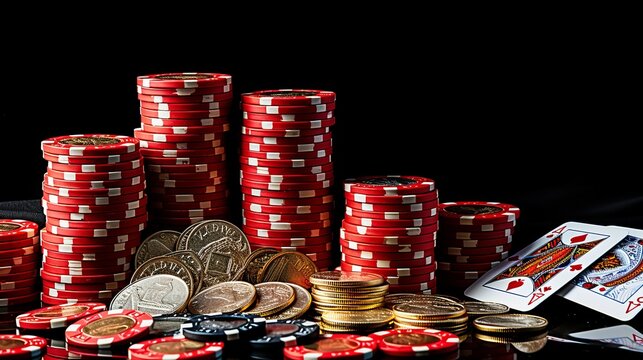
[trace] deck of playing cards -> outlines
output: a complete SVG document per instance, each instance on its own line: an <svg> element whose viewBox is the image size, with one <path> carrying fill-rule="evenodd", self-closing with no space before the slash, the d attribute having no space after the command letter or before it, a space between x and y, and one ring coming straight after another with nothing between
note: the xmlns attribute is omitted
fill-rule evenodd
<svg viewBox="0 0 643 360"><path fill-rule="evenodd" d="M520 311L529 311L555 293L568 299L623 321L631 320L642 308L643 302L643 230L569 222L556 228L505 260L486 273L465 291L465 295L483 301L491 301L501 303Z"/></svg>

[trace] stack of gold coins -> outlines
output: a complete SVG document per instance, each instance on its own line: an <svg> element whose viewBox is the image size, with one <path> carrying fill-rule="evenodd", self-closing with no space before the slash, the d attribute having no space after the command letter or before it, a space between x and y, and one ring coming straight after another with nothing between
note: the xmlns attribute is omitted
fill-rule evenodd
<svg viewBox="0 0 643 360"><path fill-rule="evenodd" d="M395 317L393 311L385 308L374 309L361 311L332 311L324 312L321 316L320 328L325 332L350 333L369 333L374 331L378 331L390 328Z"/></svg>
<svg viewBox="0 0 643 360"><path fill-rule="evenodd" d="M399 328L432 328L447 331L456 334L460 334L466 332L468 323L468 317L465 307L461 304L448 300L433 299L420 302L410 302L394 305L392 309L395 315L395 326Z"/></svg>
<svg viewBox="0 0 643 360"><path fill-rule="evenodd" d="M541 343L543 338L546 338L548 323L547 319L539 316L526 314L499 314L495 315L487 315L476 318L473 323L476 338L485 341L499 343L534 342L536 345Z"/></svg>
<svg viewBox="0 0 643 360"><path fill-rule="evenodd" d="M384 306L389 309L392 309L395 305L412 302L439 301L451 301L457 303L461 303L460 299L450 295L434 294L436 295L426 294L400 293L394 294L389 294L385 296L385 302Z"/></svg>

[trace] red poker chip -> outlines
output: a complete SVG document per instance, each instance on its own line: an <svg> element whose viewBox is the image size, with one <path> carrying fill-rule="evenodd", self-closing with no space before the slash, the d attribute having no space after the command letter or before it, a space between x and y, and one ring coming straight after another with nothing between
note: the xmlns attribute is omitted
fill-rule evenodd
<svg viewBox="0 0 643 360"><path fill-rule="evenodd" d="M305 159L309 159L322 158L332 154L332 148L328 148L310 152L273 152L259 151L241 150L240 155L250 158L254 158L272 160L282 160Z"/></svg>
<svg viewBox="0 0 643 360"><path fill-rule="evenodd" d="M222 357L224 346L224 342L198 342L186 339L183 335L171 336L148 340L131 345L128 349L128 354L131 359L152 360L162 360L171 357L179 359L197 359L201 360L210 359L214 359Z"/></svg>
<svg viewBox="0 0 643 360"><path fill-rule="evenodd" d="M437 233L432 233L415 236L384 236L380 235L378 236L362 235L348 231L344 228L340 228L340 238L345 240L378 245L408 245L418 243L423 243L435 241L437 237Z"/></svg>
<svg viewBox="0 0 643 360"><path fill-rule="evenodd" d="M436 224L438 220L437 216L431 217L409 219L395 220L378 219L354 217L354 216L347 215L343 218L345 222L353 225L367 227L390 228L401 228L424 227Z"/></svg>
<svg viewBox="0 0 643 360"><path fill-rule="evenodd" d="M4 243L6 241L20 240L23 239L32 238L37 235L39 229L38 224L31 221L18 219L0 219L0 243Z"/></svg>
<svg viewBox="0 0 643 360"><path fill-rule="evenodd" d="M48 210L44 212L47 218L53 218L61 220L84 221L99 221L122 220L129 219L142 216L146 214L146 208L138 208L136 209L123 211L119 212L90 214L71 213Z"/></svg>
<svg viewBox="0 0 643 360"><path fill-rule="evenodd" d="M438 200L438 193L436 190L419 194L399 195L380 196L359 194L355 193L345 192L345 200L359 203L376 204L402 205L409 204L418 204Z"/></svg>
<svg viewBox="0 0 643 360"><path fill-rule="evenodd" d="M56 179L70 181L108 181L129 179L135 177L144 176L144 169L142 167L136 169L119 171L88 173L58 171L53 169L48 169L46 173L49 177Z"/></svg>
<svg viewBox="0 0 643 360"><path fill-rule="evenodd" d="M50 203L44 200L42 201L42 205L45 211L52 210L52 211L73 213L82 214L99 214L121 212L143 208L147 205L147 197L143 197L142 199L125 203L112 204L106 205L63 205Z"/></svg>
<svg viewBox="0 0 643 360"><path fill-rule="evenodd" d="M67 342L72 345L87 348L108 348L126 344L146 335L148 333L153 322L152 316L144 312L127 309L118 309L116 310L102 311L79 320L68 327L65 332L65 337ZM117 322L124 324L108 334L95 334L86 328L98 327L102 324L109 324Z"/></svg>
<svg viewBox="0 0 643 360"><path fill-rule="evenodd" d="M404 212L378 212L357 210L347 206L345 209L345 215L357 218L375 219L380 221L383 220L411 220L421 218L432 218L437 216L437 208L433 208L429 210L424 211Z"/></svg>
<svg viewBox="0 0 643 360"><path fill-rule="evenodd" d="M319 339L312 343L307 345L302 345L285 347L283 353L285 359L297 360L316 359L324 360L327 359L369 359L373 357L377 348L377 342L371 337L361 335L345 334L324 334L320 335Z"/></svg>
<svg viewBox="0 0 643 360"><path fill-rule="evenodd" d="M242 124L247 128L267 130L308 130L326 128L334 126L336 121L334 117L329 119L305 121L286 122L276 121L262 121L247 119L242 119Z"/></svg>
<svg viewBox="0 0 643 360"><path fill-rule="evenodd" d="M310 222L267 222L248 219L244 217L242 220L244 225L259 229L274 230L301 230L316 229L327 228L331 226L331 220L326 220Z"/></svg>
<svg viewBox="0 0 643 360"><path fill-rule="evenodd" d="M131 268L130 262L123 265L118 265L111 267L85 267L81 268L67 267L63 267L55 266L47 261L44 261L42 265L43 270L53 274L62 275L84 276L87 275L99 275L109 273L114 273L125 272L129 271Z"/></svg>
<svg viewBox="0 0 643 360"><path fill-rule="evenodd" d="M67 291L94 291L111 290L117 292L129 283L127 281L115 282L111 282L88 284L67 284L56 282L50 281L43 279L41 284L45 287L52 289Z"/></svg>
<svg viewBox="0 0 643 360"><path fill-rule="evenodd" d="M198 164L202 164L217 163L224 162L226 158L226 154L219 155L215 155L200 157L178 157L174 158L166 157L158 157L146 156L145 160L147 166L156 165L181 165Z"/></svg>
<svg viewBox="0 0 643 360"><path fill-rule="evenodd" d="M49 194L66 197L66 196L73 197L108 197L121 196L127 194L143 191L145 188L145 182L136 185L119 188L117 188L82 189L68 188L50 186L43 183L42 190Z"/></svg>
<svg viewBox="0 0 643 360"><path fill-rule="evenodd" d="M511 244L504 245L500 245L488 247L465 248L459 247L452 247L440 246L438 252L442 254L455 256L468 255L487 255L499 253L507 252L511 250Z"/></svg>
<svg viewBox="0 0 643 360"><path fill-rule="evenodd" d="M251 143L263 145L280 145L295 146L305 144L311 144L326 143L332 140L332 133L324 133L324 134L313 136L291 138L283 137L276 137L254 136L242 134L241 137L241 144L247 143ZM279 151L278 149L273 151Z"/></svg>
<svg viewBox="0 0 643 360"><path fill-rule="evenodd" d="M0 259L4 259L13 258L20 256L26 256L31 255L37 253L38 246L27 246L26 247L14 249L6 250L0 250Z"/></svg>
<svg viewBox="0 0 643 360"><path fill-rule="evenodd" d="M413 293L426 292L430 294L436 293L436 286L437 282L435 280L428 282L422 282L413 284L395 285L393 284L389 285L389 293Z"/></svg>
<svg viewBox="0 0 643 360"><path fill-rule="evenodd" d="M335 105L334 101L329 103L325 103L313 105L267 105L269 106L244 103L241 104L242 111L249 113L270 114L279 114L277 115L286 114L300 114L323 113L329 112L335 109Z"/></svg>
<svg viewBox="0 0 643 360"><path fill-rule="evenodd" d="M210 201L223 199L227 197L227 191L218 191L214 193L196 194L185 193L181 194L177 194L155 195L153 200L162 202L173 203L190 203Z"/></svg>
<svg viewBox="0 0 643 360"><path fill-rule="evenodd" d="M156 149L141 149L141 154L145 157L146 161L148 156L152 157L161 158L175 158L186 157L190 158L199 157L203 157L221 155L225 153L225 147L214 147L210 149L184 150L168 149L164 150Z"/></svg>
<svg viewBox="0 0 643 360"><path fill-rule="evenodd" d="M161 185L164 187L193 187L192 184L199 184L216 185L225 182L227 176L227 172L224 168L223 170L216 170L207 172L193 173L153 173L151 172L147 173L147 180L150 184ZM208 183L204 182L204 180L208 180L213 181ZM191 183L191 181L196 181L196 183Z"/></svg>
<svg viewBox="0 0 643 360"><path fill-rule="evenodd" d="M33 293L34 290L33 287L26 287L24 288L20 288L9 290L0 290L0 299L10 299L22 296L25 296Z"/></svg>
<svg viewBox="0 0 643 360"><path fill-rule="evenodd" d="M63 300L72 299L78 300L89 299L96 299L94 298L102 299L107 302L111 300L116 294L116 292L109 290L87 291L72 291L58 290L44 286L43 285L42 295L48 297L46 298L51 298Z"/></svg>
<svg viewBox="0 0 643 360"><path fill-rule="evenodd" d="M32 303L38 300L39 294L38 292L29 294L10 298L0 298L0 307L4 307L17 305L28 304ZM34 274L30 276L37 276ZM0 354L1 352L3 350L0 350ZM33 287L32 290L33 292Z"/></svg>
<svg viewBox="0 0 643 360"><path fill-rule="evenodd" d="M444 271L486 271L492 269L496 265L500 263L500 261L497 261L485 263L470 263L472 264L464 263L452 263L440 260L437 264L439 270Z"/></svg>
<svg viewBox="0 0 643 360"><path fill-rule="evenodd" d="M462 201L458 202L448 202L440 204L439 216L447 221L467 225L489 224L513 222L520 217L520 209L513 205L495 202L473 201Z"/></svg>
<svg viewBox="0 0 643 360"><path fill-rule="evenodd" d="M265 247L267 246L275 249L281 251L296 251L305 254L317 254L326 252L330 252L332 249L332 243L327 243L322 245L300 246L275 246L268 241L264 243L256 243L250 242L251 247L256 246Z"/></svg>
<svg viewBox="0 0 643 360"><path fill-rule="evenodd" d="M503 260L508 257L508 252L501 253L486 255L473 255L461 256L441 255L439 259L446 262L455 263L471 264L486 263Z"/></svg>
<svg viewBox="0 0 643 360"><path fill-rule="evenodd" d="M230 130L230 126L227 122L221 125L199 126L195 125L187 126L168 126L148 125L144 123L141 123L141 127L142 131L149 133L163 134L184 135L193 135L200 134L217 133L221 133L226 132Z"/></svg>
<svg viewBox="0 0 643 360"><path fill-rule="evenodd" d="M149 208L150 210L150 214L154 213L158 210L183 211L188 210L192 211L198 209L206 209L227 206L227 200L224 195L224 198L208 201L189 202L183 203L172 203L164 201L158 201L150 202Z"/></svg>
<svg viewBox="0 0 643 360"><path fill-rule="evenodd" d="M93 261L98 263L109 262L117 262L122 258L126 258L126 263L129 256L134 255L137 247L132 247L128 257L125 253L74 253L72 254L68 253L64 253L51 250L44 249L42 250L44 257L64 260L87 261L85 262Z"/></svg>
<svg viewBox="0 0 643 360"><path fill-rule="evenodd" d="M143 95L166 96L188 96L193 97L193 96L214 94L227 93L232 93L232 88L231 84L226 84L228 85L206 87L204 88L154 88L137 85L137 93Z"/></svg>
<svg viewBox="0 0 643 360"><path fill-rule="evenodd" d="M5 275L24 272L31 271L35 270L38 266L35 262L29 262L31 263L27 263L18 265L4 266L0 267L0 275Z"/></svg>
<svg viewBox="0 0 643 360"><path fill-rule="evenodd" d="M85 237L63 236L52 234L45 230L41 231L41 238L44 243L59 245L78 245L111 246L122 243L138 243L141 239L141 235L136 233L109 237L103 237L99 239L95 239L91 237Z"/></svg>
<svg viewBox="0 0 643 360"><path fill-rule="evenodd" d="M273 130L257 129L249 127L241 126L241 133L244 135L254 136L269 137L278 137L295 138L315 136L330 133L330 128L326 127L317 129L309 129L305 130L297 129L287 129Z"/></svg>
<svg viewBox="0 0 643 360"><path fill-rule="evenodd" d="M450 223L441 221L444 226L444 228L451 232L497 232L505 230L514 228L516 225L516 221L503 223L489 224L467 225L463 225Z"/></svg>
<svg viewBox="0 0 643 360"><path fill-rule="evenodd" d="M348 193L369 195L382 196L388 196L415 195L435 191L435 183L432 179L414 176L404 176L390 175L388 176L376 176L353 179L347 179L344 184L344 190Z"/></svg>
<svg viewBox="0 0 643 360"><path fill-rule="evenodd" d="M81 303L73 305L47 307L41 308L21 314L16 317L16 324L20 329L41 330L48 330L66 327L70 324L78 320L83 318L105 310L106 308L105 304L99 303Z"/></svg>
<svg viewBox="0 0 643 360"><path fill-rule="evenodd" d="M150 196L157 195L174 195L187 193L194 194L210 194L219 192L223 192L227 191L228 187L225 183L221 185L213 186L207 186L188 188L157 187L150 187L148 191Z"/></svg>
<svg viewBox="0 0 643 360"><path fill-rule="evenodd" d="M82 189L96 189L121 188L135 186L145 182L145 176L137 176L130 178L119 180L75 181L70 181L53 178L45 174L44 177L44 183L49 186L61 188Z"/></svg>
<svg viewBox="0 0 643 360"><path fill-rule="evenodd" d="M89 297L85 298L75 298L59 297L55 297L49 296L43 293L40 293L40 299L43 305L53 306L58 305L62 305L75 304L85 302L97 302L104 301L104 299L98 298Z"/></svg>
<svg viewBox="0 0 643 360"><path fill-rule="evenodd" d="M276 191L252 188L251 187L241 186L241 193L257 197L269 198L274 199L300 199L315 198L324 196L328 195L332 193L331 189L327 188L306 190L280 191Z"/></svg>
<svg viewBox="0 0 643 360"><path fill-rule="evenodd" d="M5 251L14 250L31 246L37 246L39 243L39 236L33 236L35 237L25 239L9 241L1 241L0 244Z"/></svg>
<svg viewBox="0 0 643 360"><path fill-rule="evenodd" d="M191 165L147 165L145 168L147 172L156 173L169 173L167 174L176 173L209 173L213 171L225 171L226 167L226 163L222 162L217 163L211 163Z"/></svg>
<svg viewBox="0 0 643 360"><path fill-rule="evenodd" d="M440 238L440 244L450 247L463 247L467 248L488 247L494 246L505 245L512 243L512 236L497 238L481 239L477 240L473 239L458 239L446 238L441 233Z"/></svg>
<svg viewBox="0 0 643 360"><path fill-rule="evenodd" d="M104 269L109 269L110 272L125 272L131 269L131 255L128 253L127 255L123 255L123 257L112 260L98 261L88 261L66 260L50 257L44 257L42 262L54 267L64 269L69 274L74 275L78 275L71 272L75 271L90 271L93 269L100 269L100 271L107 271Z"/></svg>
<svg viewBox="0 0 643 360"><path fill-rule="evenodd" d="M38 336L28 335L0 334L0 341L3 345L0 349L0 358L5 359L35 359L43 356L47 345L47 339Z"/></svg>
<svg viewBox="0 0 643 360"><path fill-rule="evenodd" d="M144 116L140 116L141 124L141 128L146 127L209 127L214 126L218 128L221 127L221 131L229 131L230 121L228 117L207 118L195 119L166 119L152 118ZM147 147L141 144L141 149ZM213 131L205 131L209 133ZM188 133L186 129L186 133Z"/></svg>
<svg viewBox="0 0 643 360"><path fill-rule="evenodd" d="M438 200L436 199L414 204L377 204L356 202L346 198L345 203L346 207L355 210L380 213L385 212L392 212L397 213L401 212L412 213L423 213L429 211L434 212L438 205Z"/></svg>
<svg viewBox="0 0 643 360"><path fill-rule="evenodd" d="M242 210L242 216L245 218L257 221L267 222L271 223L278 222L311 222L331 220L331 216L330 212L326 212L307 214L295 214L291 215L287 214L271 214L259 213L250 211Z"/></svg>
<svg viewBox="0 0 643 360"><path fill-rule="evenodd" d="M174 226L178 226L182 227L192 225L201 222L205 220L216 219L211 217L189 217L179 218L157 217L152 217L151 221L157 224L162 224ZM227 215L228 214L226 214L215 217L217 219L226 219Z"/></svg>
<svg viewBox="0 0 643 360"><path fill-rule="evenodd" d="M200 217L207 218L214 218L217 216L226 215L229 211L229 207L219 207L215 208L198 209L180 210L168 210L156 211L152 213L155 216L163 218L196 218Z"/></svg>
<svg viewBox="0 0 643 360"><path fill-rule="evenodd" d="M164 134L152 133L144 131L140 128L136 128L134 131L134 135L137 139L156 142L167 143L182 143L203 142L207 142L215 140L220 140L224 134L213 132L209 133L197 134L183 134L179 135L171 134Z"/></svg>
<svg viewBox="0 0 643 360"><path fill-rule="evenodd" d="M131 161L109 164L87 164L75 165L57 163L49 161L47 167L49 169L65 172L90 173L99 173L117 171L131 170L139 168L142 166L142 157L139 156L137 159Z"/></svg>
<svg viewBox="0 0 643 360"><path fill-rule="evenodd" d="M115 273L96 275L67 275L53 274L41 269L40 274L43 280L44 280L66 284L90 284L112 282L119 282L128 280L132 272Z"/></svg>
<svg viewBox="0 0 643 360"><path fill-rule="evenodd" d="M332 194L323 196L303 198L268 198L255 196L246 194L242 194L242 200L253 204L257 204L275 206L296 206L317 205L321 205L333 203L334 199Z"/></svg>
<svg viewBox="0 0 643 360"><path fill-rule="evenodd" d="M360 226L348 223L344 220L342 222L342 226L345 230L359 235L382 236L416 236L435 233L438 229L438 224L436 223L430 225L419 227L398 228L396 227L374 227Z"/></svg>
<svg viewBox="0 0 643 360"><path fill-rule="evenodd" d="M357 251L385 252L396 253L410 253L418 251L434 250L436 241L430 240L426 242L403 245L382 245L363 243L352 241L348 241L340 237L340 244L342 247Z"/></svg>
<svg viewBox="0 0 643 360"><path fill-rule="evenodd" d="M22 280L12 281L7 281L0 283L0 291L14 290L17 289L28 287L32 287L33 289L33 285L37 282L35 276L34 278L30 278Z"/></svg>
<svg viewBox="0 0 643 360"><path fill-rule="evenodd" d="M137 85L144 87L159 88L183 88L187 89L194 88L203 88L223 86L231 84L232 80L231 76L227 74L190 72L184 72L182 73L167 73L147 75L137 77Z"/></svg>
<svg viewBox="0 0 643 360"><path fill-rule="evenodd" d="M146 95L138 94L137 98L141 101L147 102L158 103L170 103L174 104L179 103L205 103L223 101L231 101L233 98L233 92L228 92L226 93L217 93L200 95L188 96L176 96L170 95L166 96L158 95Z"/></svg>
<svg viewBox="0 0 643 360"><path fill-rule="evenodd" d="M452 239L461 240L481 239L502 238L506 238L511 237L515 229L511 228L506 230L483 232L453 232L449 229L445 229L440 232L441 236Z"/></svg>
<svg viewBox="0 0 643 360"><path fill-rule="evenodd" d="M283 238L273 238L267 239L262 237L258 237L250 235L247 235L248 239L251 244L259 245L269 247L275 246L280 247L299 247L312 246L323 245L332 242L332 234L316 237Z"/></svg>
<svg viewBox="0 0 643 360"><path fill-rule="evenodd" d="M329 91L302 89L279 89L277 90L264 90L241 94L242 102L247 104L251 104L267 106L310 106L335 102L336 96L334 92Z"/></svg>
<svg viewBox="0 0 643 360"><path fill-rule="evenodd" d="M13 266L27 264L36 262L37 258L38 257L34 254L30 255L22 256L18 256L10 258L0 258L0 270L2 267L9 266Z"/></svg>
<svg viewBox="0 0 643 360"><path fill-rule="evenodd" d="M64 228L52 225L47 222L46 227L47 231L55 235L79 237L110 237L129 234L133 234L144 230L147 223L141 223L135 226L112 229L103 228L91 229L69 228Z"/></svg>
<svg viewBox="0 0 643 360"><path fill-rule="evenodd" d="M55 194L49 193L44 189L43 196L43 200L51 204L64 205L82 205L105 206L136 201L142 199L145 195L144 191L140 191L136 193L126 194L115 196L94 196L82 197L60 196Z"/></svg>
<svg viewBox="0 0 643 360"><path fill-rule="evenodd" d="M357 265L353 265L345 262L341 262L340 265L342 271L361 272L375 273L387 277L414 277L436 272L436 264L434 263L430 265L414 267L392 268L381 268L369 267Z"/></svg>
<svg viewBox="0 0 643 360"><path fill-rule="evenodd" d="M349 249L344 247L340 246L340 250L342 253L352 257L369 260L395 260L399 261L404 260L413 260L424 259L430 256L434 256L434 249L416 251L408 253L377 252L369 251L362 251Z"/></svg>
<svg viewBox="0 0 643 360"><path fill-rule="evenodd" d="M180 149L190 150L203 149L208 149L221 146L223 145L223 139L217 139L209 141L189 142L161 142L141 140L141 148L150 149L170 150L175 149L179 150Z"/></svg>
<svg viewBox="0 0 643 360"><path fill-rule="evenodd" d="M268 205L253 203L245 200L242 204L243 210L248 211L265 214L281 214L285 215L306 214L313 214L332 211L334 209L334 205L332 202L319 205L295 205L291 206L287 205Z"/></svg>
<svg viewBox="0 0 643 360"><path fill-rule="evenodd" d="M150 180L150 189L157 188L176 188L174 189L214 186L225 184L227 177L223 176L219 177L209 177L204 179L184 180L183 179L179 180ZM219 172L214 171L209 173L219 174ZM209 174L208 172L203 174ZM199 175L198 173L193 175Z"/></svg>
<svg viewBox="0 0 643 360"><path fill-rule="evenodd" d="M240 172L241 179L255 182L274 183L314 183L334 180L334 175L331 168L328 172L321 172L314 174L277 174L269 175L255 173L256 169L250 169L252 172L243 172L244 165Z"/></svg>
<svg viewBox="0 0 643 360"><path fill-rule="evenodd" d="M246 225L243 225L243 231L248 235L266 238L270 238L274 237L279 238L307 237L317 237L329 234L331 231L331 227L325 228L314 229L306 230L270 230L254 228Z"/></svg>
<svg viewBox="0 0 643 360"><path fill-rule="evenodd" d="M263 137L259 137L255 140L251 140L252 137L242 136L244 140L241 143L241 151L269 152L290 153L301 153L314 152L326 149L332 149L333 144L332 139L315 143L309 143L297 142L290 144L282 144L278 145L270 144L266 144Z"/></svg>
<svg viewBox="0 0 643 360"><path fill-rule="evenodd" d="M331 109L327 111L321 112L314 111L314 112L286 113L279 114L262 112L243 111L243 119L257 120L262 121L281 121L286 122L303 121L320 120L334 118L334 113ZM318 109L309 109L313 111Z"/></svg>
<svg viewBox="0 0 643 360"><path fill-rule="evenodd" d="M410 276L403 276L403 277L388 275L386 277L387 282L391 285L397 285L408 286L427 283L428 284L434 284L429 287L435 287L436 276L435 272L425 273L425 274Z"/></svg>
<svg viewBox="0 0 643 360"><path fill-rule="evenodd" d="M448 280L452 279L457 280L477 280L487 272L485 271L457 271L452 270L448 271L439 271L439 275L440 279L444 280Z"/></svg>
<svg viewBox="0 0 643 360"><path fill-rule="evenodd" d="M425 356L433 354L440 354L457 350L459 346L460 341L457 335L445 331L434 329L412 329L401 328L376 332L370 335L377 343L379 350L385 354L400 357L410 357Z"/></svg>
<svg viewBox="0 0 643 360"><path fill-rule="evenodd" d="M309 168L320 167L332 163L332 155L328 155L322 158L304 159L278 160L269 160L240 156L239 158L241 163L253 167L258 167L281 168L288 169L293 168L303 170L302 173L306 173ZM322 171L309 171L312 173L317 173Z"/></svg>
<svg viewBox="0 0 643 360"><path fill-rule="evenodd" d="M375 268L382 268L387 269L409 267L417 267L430 265L434 263L434 257L430 255L424 258L412 260L403 260L363 259L358 257L354 257L346 254L347 253L341 253L341 260L347 264L356 265Z"/></svg>
<svg viewBox="0 0 643 360"><path fill-rule="evenodd" d="M132 137L126 136L103 134L86 134L82 135L69 135L50 138L41 142L41 149L45 152L53 154L73 156L100 156L121 154L125 154L135 152L139 150L139 144L138 140Z"/></svg>
<svg viewBox="0 0 643 360"><path fill-rule="evenodd" d="M160 103L156 102L140 101L140 105L142 108L159 111L203 111L220 109L225 108L230 108L233 103L231 100L225 100L223 101L204 102L184 103Z"/></svg>
<svg viewBox="0 0 643 360"><path fill-rule="evenodd" d="M78 165L107 164L113 164L130 162L139 158L140 154L136 152L125 154L119 154L99 156L71 156L67 155L51 154L47 152L43 152L43 158L48 161L61 164Z"/></svg>

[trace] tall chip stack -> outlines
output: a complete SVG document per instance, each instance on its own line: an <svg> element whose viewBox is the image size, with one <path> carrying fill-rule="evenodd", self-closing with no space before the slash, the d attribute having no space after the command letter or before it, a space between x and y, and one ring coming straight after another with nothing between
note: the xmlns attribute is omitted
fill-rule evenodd
<svg viewBox="0 0 643 360"><path fill-rule="evenodd" d="M41 142L43 156L48 162L47 172L44 176L42 203L46 217L46 227L41 231L42 263L42 290L41 299L44 304L53 305L82 302L107 302L122 288L127 284L131 274L131 261L141 240L141 234L147 223L147 219L144 171L138 140L132 137L102 134L57 136Z"/></svg>
<svg viewBox="0 0 643 360"><path fill-rule="evenodd" d="M8 307L21 304L32 303L38 299L39 294L36 289L37 277L37 271L39 267L38 256L39 241L38 232L38 224L27 220L0 219L0 307ZM0 324L0 329L6 329L12 326L6 322L14 319L1 319Z"/></svg>
<svg viewBox="0 0 643 360"><path fill-rule="evenodd" d="M305 254L313 260L318 269L325 270L331 265L331 212L334 207L332 189L334 179L332 159L332 135L330 127L334 125L335 93L329 91L281 89L242 94L243 125L242 130L240 156L241 169L240 178L242 197L243 227L252 248L268 247L284 250L294 250Z"/></svg>
<svg viewBox="0 0 643 360"><path fill-rule="evenodd" d="M346 180L344 184L346 211L340 232L341 270L346 271L375 273L386 277L390 285L388 293L416 293L433 294L436 290L435 263L434 252L438 227L438 218L437 214L438 196L434 181L428 178L413 176L375 176Z"/></svg>
<svg viewBox="0 0 643 360"><path fill-rule="evenodd" d="M461 293L487 271L507 257L511 249L512 235L521 211L514 205L495 202L473 201L443 202L439 207L439 215L441 227L438 238L438 274L441 292Z"/></svg>
<svg viewBox="0 0 643 360"><path fill-rule="evenodd" d="M146 177L148 185L150 225L156 228L182 230L192 224L203 220L227 218L229 212L224 140L224 135L229 129L228 115L230 114L233 94L230 75L214 73L168 73L137 77L137 90L140 103L141 127L134 130L134 136L141 141L141 152L145 160Z"/></svg>

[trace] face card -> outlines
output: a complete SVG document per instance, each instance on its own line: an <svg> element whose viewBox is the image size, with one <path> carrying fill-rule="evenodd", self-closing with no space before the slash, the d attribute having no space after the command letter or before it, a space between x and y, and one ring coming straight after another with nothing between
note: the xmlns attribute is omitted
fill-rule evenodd
<svg viewBox="0 0 643 360"><path fill-rule="evenodd" d="M585 271L558 294L567 299L588 307L622 321L628 321L635 317L643 308L643 230L622 228L630 234Z"/></svg>
<svg viewBox="0 0 643 360"><path fill-rule="evenodd" d="M580 332L572 333L569 336L579 339L596 341L616 346L623 349L638 352L643 352L643 335L635 329L626 325L619 325L610 327Z"/></svg>
<svg viewBox="0 0 643 360"><path fill-rule="evenodd" d="M627 236L627 231L620 228L602 226L573 222L569 222L561 225L543 236L493 268L486 273L465 291L465 295L483 301L489 301L501 303L520 311L528 311L534 308L563 287L619 242Z"/></svg>

